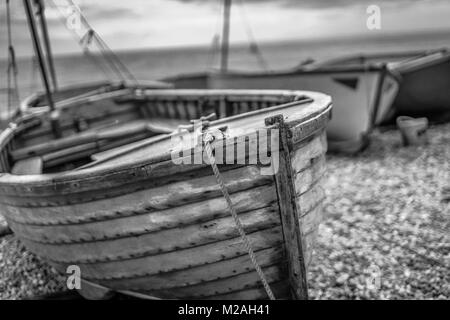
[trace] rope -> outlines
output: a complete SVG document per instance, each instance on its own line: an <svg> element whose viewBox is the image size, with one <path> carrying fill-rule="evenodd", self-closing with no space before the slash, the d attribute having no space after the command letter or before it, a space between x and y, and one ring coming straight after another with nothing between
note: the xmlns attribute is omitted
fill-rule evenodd
<svg viewBox="0 0 450 320"><path fill-rule="evenodd" d="M86 47L82 49L83 53L93 65L99 69L104 75L106 79L110 79L107 68L104 67L101 60L93 54L91 54L90 49L87 47Z"/></svg>
<svg viewBox="0 0 450 320"><path fill-rule="evenodd" d="M205 149L218 184L227 203L228 208L231 213L240 235L243 244L260 279L268 296L271 300L275 300L275 297L263 272L260 266L257 261L252 247L250 241L247 236L241 221L238 216L232 202L226 186L224 182L215 160L212 149L211 142L215 139L210 133L206 133L204 140L205 144Z"/></svg>

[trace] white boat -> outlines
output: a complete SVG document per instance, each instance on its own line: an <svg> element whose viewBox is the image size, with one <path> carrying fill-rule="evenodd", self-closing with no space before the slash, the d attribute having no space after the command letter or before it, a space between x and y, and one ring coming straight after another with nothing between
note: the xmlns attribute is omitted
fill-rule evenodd
<svg viewBox="0 0 450 320"><path fill-rule="evenodd" d="M232 71L227 68L228 47L229 9L225 8L224 27L222 46L221 71L179 75L161 80L173 83L176 88L244 89L303 89L323 92L333 97L333 117L327 129L329 147L330 151L355 152L361 150L368 142L367 136L373 127L378 124L386 117L398 91L398 83L396 77L383 65L356 65L323 65L314 63L287 70L256 72ZM224 6L230 6L232 1L226 0Z"/></svg>
<svg viewBox="0 0 450 320"><path fill-rule="evenodd" d="M450 119L450 53L447 48L437 50L419 51L380 53L348 56L328 61L320 66L344 66L361 67L371 65L385 66L391 74L395 75L399 81L399 88L398 93L389 112L381 119L383 123L392 123L397 116L427 117L433 120L441 121L445 119Z"/></svg>

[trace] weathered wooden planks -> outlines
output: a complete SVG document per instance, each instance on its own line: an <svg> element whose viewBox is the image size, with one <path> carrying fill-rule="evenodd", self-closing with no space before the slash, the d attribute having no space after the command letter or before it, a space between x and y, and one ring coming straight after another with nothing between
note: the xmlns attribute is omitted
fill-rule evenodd
<svg viewBox="0 0 450 320"><path fill-rule="evenodd" d="M325 157L324 155L317 158L310 160L314 163L311 166L297 173L294 178L295 191L297 196L302 194L312 187L314 183L320 180L321 177L323 177L326 171L325 161Z"/></svg>
<svg viewBox="0 0 450 320"><path fill-rule="evenodd" d="M322 204L323 200L322 198L321 201L317 203L315 207L313 208L302 217L300 219L300 224L302 228L303 233L309 233L317 229L322 221L323 219L323 208Z"/></svg>
<svg viewBox="0 0 450 320"><path fill-rule="evenodd" d="M258 274L253 269L252 271L227 278L207 282L196 285L185 287L181 287L171 290L154 290L148 291L149 294L157 296L162 296L171 299L199 299L248 289L259 285L260 281ZM284 270L278 265L263 267L263 271L269 283L281 281L286 278ZM146 293L147 291L142 292Z"/></svg>
<svg viewBox="0 0 450 320"><path fill-rule="evenodd" d="M134 258L124 257L121 260L89 263L76 263L80 266L83 276L93 281L98 280L118 279L123 278L142 277L142 276L187 269L197 266L205 265L226 260L237 256L247 255L246 251L242 246L240 236L226 240L180 250L176 250L165 253ZM282 244L282 236L280 227L272 227L247 234L255 251L278 246ZM51 263L59 270L65 272L65 268L66 264L56 263Z"/></svg>
<svg viewBox="0 0 450 320"><path fill-rule="evenodd" d="M325 195L322 185L326 168L325 163L325 154L327 150L327 142L324 130L323 129L310 138L305 141L295 144L296 149L292 153L292 166L295 173L294 178L295 191L296 195L295 201L297 206L297 209L300 213L300 223L303 234L304 251L306 267L311 261L312 253L318 228L323 218L323 210L322 205Z"/></svg>
<svg viewBox="0 0 450 320"><path fill-rule="evenodd" d="M216 280L233 276L254 270L248 255L244 255L229 259L217 262L190 268L188 269L139 277L100 281L101 284L110 287L114 287L123 290L131 290L135 291L144 290L152 290L167 289L198 284L208 281ZM266 266L280 263L283 258L283 248L281 246L261 250L254 253L256 258L261 266Z"/></svg>
<svg viewBox="0 0 450 320"><path fill-rule="evenodd" d="M296 150L291 153L291 161L295 174L307 167L311 165L312 160L321 156L326 153L327 149L327 144L326 135L324 131L320 134L315 136L311 139L298 145Z"/></svg>
<svg viewBox="0 0 450 320"><path fill-rule="evenodd" d="M181 228L191 224L202 223L229 216L225 200L221 196L172 208L161 210L149 208L147 203L141 203L132 210L124 205L112 208L118 212L122 210L123 216L114 216L96 221L67 224L35 225L14 222L15 219L9 221L17 233L28 239L46 243L72 243L128 237L133 237L147 233L156 232L173 228ZM230 194L231 198L238 213L247 212L268 207L276 203L276 194L272 184ZM35 209L28 209L32 215ZM62 216L64 212L59 207ZM108 213L108 208L103 212ZM125 213L130 210L129 214Z"/></svg>
<svg viewBox="0 0 450 320"><path fill-rule="evenodd" d="M325 197L325 192L323 186L323 181L318 180L313 182L309 190L298 196L296 196L296 201L299 208L298 209L301 213L301 217L302 217L316 207L318 203L322 203ZM325 178L320 178L323 179Z"/></svg>
<svg viewBox="0 0 450 320"><path fill-rule="evenodd" d="M158 186L158 181L154 181L152 186L149 182L146 189L122 195L116 196L111 192L109 197L93 201L88 198L80 203L62 202L55 205L48 205L52 202L46 197L31 199L26 199L13 205L4 204L5 212L10 213L9 218L13 221L24 224L53 225L73 224L100 221L129 216L141 212L145 213L179 207L192 203L214 198L221 197L221 192L209 170L205 172L191 171L184 176L180 175L167 180L161 179ZM258 167L254 166L248 166L222 171L225 184L231 193L246 190L273 183L273 176L262 176ZM27 205L32 199L37 204L33 206Z"/></svg>
<svg viewBox="0 0 450 320"><path fill-rule="evenodd" d="M213 300L256 300L267 299L267 294L262 286L263 285L258 285L253 288L245 289L229 293L214 295L209 297L205 297L204 299ZM287 280L282 280L282 281L270 283L273 292L277 299L283 299L290 298L289 284Z"/></svg>
<svg viewBox="0 0 450 320"><path fill-rule="evenodd" d="M145 233L137 236L90 241L86 238L84 242L76 243L53 244L38 243L27 239L22 235L23 239L35 252L43 254L53 261L69 263L73 263L97 261L109 261L118 260L128 257L137 257L145 255L153 255L202 245L213 242L222 241L239 236L232 217L227 217L216 219L204 223L182 226L176 228L163 230L153 233ZM243 224L248 232L254 232L258 230L273 227L280 224L278 214L278 209L274 206L264 208L241 214L240 217Z"/></svg>

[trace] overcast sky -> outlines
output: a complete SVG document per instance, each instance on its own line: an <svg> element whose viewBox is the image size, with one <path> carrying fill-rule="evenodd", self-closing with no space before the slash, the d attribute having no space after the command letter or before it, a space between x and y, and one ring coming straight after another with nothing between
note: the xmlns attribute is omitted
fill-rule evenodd
<svg viewBox="0 0 450 320"><path fill-rule="evenodd" d="M248 41L244 19L250 25L257 40L263 42L268 41L313 39L357 35L383 35L399 32L423 32L435 30L450 30L450 0L235 0L232 12L232 22L231 41L235 43ZM113 49L120 49L196 45L209 45L214 34L219 31L223 0L74 0L81 8L91 24ZM53 49L56 53L79 51L71 33L66 30L51 0L44 0L47 4L47 13ZM31 53L32 46L29 40L22 1L12 0L14 44L19 55L27 55ZM381 31L369 31L366 27L367 14L366 9L371 3L381 7ZM0 2L0 57L4 57L7 51L6 46L5 1Z"/></svg>

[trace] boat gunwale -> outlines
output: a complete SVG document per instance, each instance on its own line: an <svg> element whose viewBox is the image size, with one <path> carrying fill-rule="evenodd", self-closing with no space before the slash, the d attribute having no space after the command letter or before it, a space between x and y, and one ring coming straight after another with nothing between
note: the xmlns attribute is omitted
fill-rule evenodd
<svg viewBox="0 0 450 320"><path fill-rule="evenodd" d="M426 55L405 61L399 62L388 63L388 68L391 72L395 73L399 73L401 74L414 72L428 67L437 65L441 63L450 61L450 52L446 51L435 51L437 52L432 52Z"/></svg>
<svg viewBox="0 0 450 320"><path fill-rule="evenodd" d="M405 58L405 60L414 59L433 54L440 53L444 53L448 52L448 48L438 48L440 49L422 50L414 50L394 51L386 53L385 52L363 53L348 54L335 58L328 59L317 63L321 65L327 66L338 63L347 63L350 61L360 60L367 59L384 59L389 60L389 58ZM379 65L387 63L388 62L364 62L368 64Z"/></svg>

